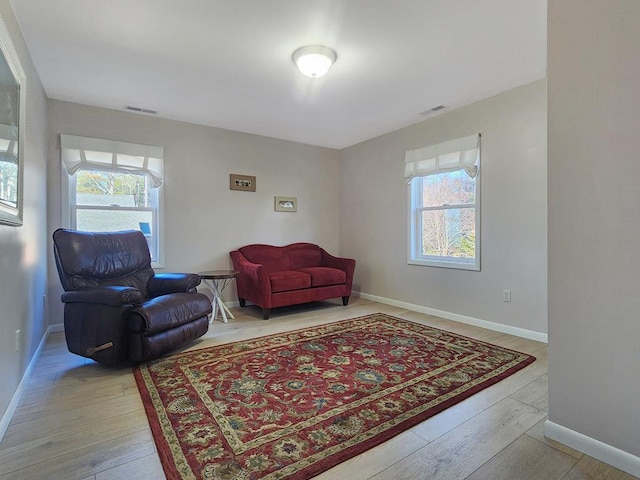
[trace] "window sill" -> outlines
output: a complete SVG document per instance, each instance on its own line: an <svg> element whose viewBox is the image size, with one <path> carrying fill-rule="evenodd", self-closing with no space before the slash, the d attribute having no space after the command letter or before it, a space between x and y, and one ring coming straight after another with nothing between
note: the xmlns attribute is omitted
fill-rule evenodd
<svg viewBox="0 0 640 480"><path fill-rule="evenodd" d="M473 271L480 271L480 268L479 264L462 262L450 261L425 260L419 259L409 259L408 262L409 265L432 267Z"/></svg>

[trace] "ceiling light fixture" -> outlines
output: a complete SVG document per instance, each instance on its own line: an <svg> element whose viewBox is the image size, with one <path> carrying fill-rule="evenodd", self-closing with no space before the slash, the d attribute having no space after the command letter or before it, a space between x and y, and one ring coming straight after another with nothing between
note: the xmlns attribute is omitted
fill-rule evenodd
<svg viewBox="0 0 640 480"><path fill-rule="evenodd" d="M294 52L292 57L294 62L302 73L307 76L315 78L325 75L337 58L336 52L328 47L312 45L299 48Z"/></svg>

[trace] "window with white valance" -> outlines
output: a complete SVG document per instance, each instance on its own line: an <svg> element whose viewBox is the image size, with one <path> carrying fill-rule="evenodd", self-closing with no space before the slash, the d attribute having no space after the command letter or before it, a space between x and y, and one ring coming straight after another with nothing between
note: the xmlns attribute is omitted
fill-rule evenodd
<svg viewBox="0 0 640 480"><path fill-rule="evenodd" d="M408 260L409 264L476 270L480 270L480 203L479 198L480 134L469 136L405 152L405 177L409 185Z"/></svg>
<svg viewBox="0 0 640 480"><path fill-rule="evenodd" d="M159 266L161 256L162 234L162 194L164 151L163 147L135 144L126 142L61 134L61 154L63 167L67 175L63 175L65 186L68 192L68 227L78 230L89 231L141 230L147 240L155 266Z"/></svg>

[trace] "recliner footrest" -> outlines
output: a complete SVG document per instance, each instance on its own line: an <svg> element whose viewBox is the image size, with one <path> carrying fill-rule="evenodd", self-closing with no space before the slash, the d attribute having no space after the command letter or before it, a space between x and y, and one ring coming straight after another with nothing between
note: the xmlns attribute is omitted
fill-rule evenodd
<svg viewBox="0 0 640 480"><path fill-rule="evenodd" d="M198 319L184 324L169 330L147 336L142 336L138 334L131 334L129 342L129 358L134 362L140 362L158 358L179 348L202 336L207 332L209 325L208 317L205 315Z"/></svg>
<svg viewBox="0 0 640 480"><path fill-rule="evenodd" d="M201 317L206 316L212 311L211 303L205 295L198 293L174 293L169 295L165 295L147 300L141 305L133 309L129 317L128 328L130 332L142 333L147 336L155 334L178 327Z"/></svg>

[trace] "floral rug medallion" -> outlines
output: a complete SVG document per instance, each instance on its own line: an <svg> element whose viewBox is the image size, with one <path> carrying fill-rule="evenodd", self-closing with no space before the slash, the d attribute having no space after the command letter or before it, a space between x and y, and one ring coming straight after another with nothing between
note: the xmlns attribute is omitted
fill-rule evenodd
<svg viewBox="0 0 640 480"><path fill-rule="evenodd" d="M535 360L532 356L379 313L330 324L177 354L135 368L134 372L167 479L307 479L392 437L512 374Z"/></svg>

